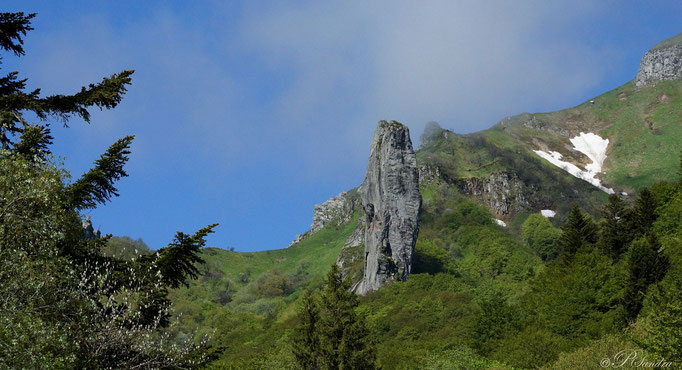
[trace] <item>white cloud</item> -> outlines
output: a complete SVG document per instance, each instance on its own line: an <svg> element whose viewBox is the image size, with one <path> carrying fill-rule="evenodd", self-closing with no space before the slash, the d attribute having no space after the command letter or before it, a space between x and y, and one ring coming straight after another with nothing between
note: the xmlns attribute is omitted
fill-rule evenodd
<svg viewBox="0 0 682 370"><path fill-rule="evenodd" d="M564 107L567 99L574 98L599 83L605 71L605 55L588 42L575 38L577 24L601 13L603 7L584 3L559 4L543 2L457 2L441 1L419 2L394 1L368 3L348 2L335 4L310 2L291 9L288 4L244 21L243 30L245 43L269 60L273 68L291 73L291 82L278 98L278 113L293 127L304 126L310 120L325 127L324 139L359 140L366 146L377 119L395 119L409 124L414 138L418 137L426 121L437 120L445 127L461 132L470 132L487 128L505 116L540 107ZM343 107L336 118L320 121L321 114ZM348 137L325 133L347 131Z"/></svg>

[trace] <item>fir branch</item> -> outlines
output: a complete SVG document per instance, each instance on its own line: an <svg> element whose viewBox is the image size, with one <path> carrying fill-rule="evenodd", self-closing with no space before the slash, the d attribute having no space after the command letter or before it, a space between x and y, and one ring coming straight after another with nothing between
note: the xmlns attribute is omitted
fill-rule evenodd
<svg viewBox="0 0 682 370"><path fill-rule="evenodd" d="M129 148L134 136L127 136L111 145L103 155L99 159L95 161L95 167L86 173L77 181L72 184L66 189L70 202L69 207L79 210L89 208L94 208L99 203L104 203L112 198L112 196L119 196L117 190L113 185L115 181L128 175L123 168L124 164L128 161Z"/></svg>

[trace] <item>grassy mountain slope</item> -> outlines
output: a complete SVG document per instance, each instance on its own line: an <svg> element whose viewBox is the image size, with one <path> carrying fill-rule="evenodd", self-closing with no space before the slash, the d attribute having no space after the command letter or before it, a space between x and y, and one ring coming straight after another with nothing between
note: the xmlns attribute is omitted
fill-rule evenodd
<svg viewBox="0 0 682 370"><path fill-rule="evenodd" d="M259 252L242 253L213 248L205 248L202 257L207 263L199 266L202 275L200 279L192 282L188 288L181 288L170 293L177 312L181 317L174 333L180 339L192 332L211 335L215 344L226 348L222 358L229 359L226 363L237 364L246 359L253 360L265 352L281 348L285 328L290 327L295 311L295 303L305 288L319 286L322 277L336 260L347 238L355 228L359 215L357 211L351 220L343 225L329 224L313 235L289 248Z"/></svg>
<svg viewBox="0 0 682 370"><path fill-rule="evenodd" d="M417 152L418 165L437 168L441 179L451 185L461 188L473 183L482 183L483 191L493 193L486 195L488 202L472 194L468 194L486 206L499 218L514 222L514 216L522 216L544 209L556 210L559 221L573 204L578 203L590 213L595 214L599 205L607 198L604 192L580 179L576 178L539 157L520 142L503 130L496 127L484 132L465 135L459 135L443 129L434 133ZM500 188L501 184L490 183L490 178L500 173L509 174L512 189ZM510 204L506 214L497 212L492 197Z"/></svg>
<svg viewBox="0 0 682 370"><path fill-rule="evenodd" d="M631 193L636 192L659 181L672 180L678 164L679 152L682 147L682 81L661 81L636 88L633 81L606 93L575 107L551 113L521 114L504 120L490 130L485 131L483 135L495 135L501 130L530 150L557 150L572 162L583 166L590 161L581 153L571 150L572 146L568 139L582 132L592 132L610 140L602 176L604 184Z"/></svg>

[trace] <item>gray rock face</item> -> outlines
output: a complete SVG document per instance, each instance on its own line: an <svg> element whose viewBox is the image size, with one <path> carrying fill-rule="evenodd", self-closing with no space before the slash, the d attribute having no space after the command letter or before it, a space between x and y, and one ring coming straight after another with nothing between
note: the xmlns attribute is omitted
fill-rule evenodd
<svg viewBox="0 0 682 370"><path fill-rule="evenodd" d="M355 207L358 202L357 195L352 194L354 190L347 192L343 192L337 196L333 197L321 204L314 205L313 210L313 219L310 230L302 234L297 234L295 240L291 242L289 246L293 245L316 233L330 223L345 224L351 220Z"/></svg>
<svg viewBox="0 0 682 370"><path fill-rule="evenodd" d="M383 283L406 280L411 269L412 257L419 229L418 216L422 201L419 191L419 176L415 155L407 127L397 122L380 121L375 132L371 146L366 175L363 183L359 190L365 215L364 220L364 260L363 279L356 287L355 291L360 294L365 294L379 288Z"/></svg>
<svg viewBox="0 0 682 370"><path fill-rule="evenodd" d="M82 222L83 233L86 240L95 240L100 238L101 236L101 232L93 227L92 224L90 216L87 216L83 223Z"/></svg>
<svg viewBox="0 0 682 370"><path fill-rule="evenodd" d="M459 189L460 193L476 198L483 202L493 214L498 216L503 215L507 215L530 210L532 208L525 194L527 190L515 174L503 173L493 173L487 178L480 179L476 178L463 179L459 179L455 182Z"/></svg>
<svg viewBox="0 0 682 370"><path fill-rule="evenodd" d="M457 178L453 179L442 173L439 167L431 165L420 165L419 170L420 184L427 184L436 180L457 188L459 193L463 194L475 200L480 204L485 205L494 216L506 218L521 212L527 212L547 208L547 202L536 197L536 187L525 184L514 172L495 172L486 177Z"/></svg>
<svg viewBox="0 0 682 370"><path fill-rule="evenodd" d="M682 78L682 45L673 45L675 44L664 47L656 47L647 52L641 60L640 67L636 79L636 86L639 87L653 81L674 80Z"/></svg>
<svg viewBox="0 0 682 370"><path fill-rule="evenodd" d="M337 196L333 197L321 204L313 206L313 212L314 214L310 232L314 233L320 230L330 222L336 222L342 224L344 224L348 222L352 216L355 205L354 199L349 196L347 192L343 192Z"/></svg>

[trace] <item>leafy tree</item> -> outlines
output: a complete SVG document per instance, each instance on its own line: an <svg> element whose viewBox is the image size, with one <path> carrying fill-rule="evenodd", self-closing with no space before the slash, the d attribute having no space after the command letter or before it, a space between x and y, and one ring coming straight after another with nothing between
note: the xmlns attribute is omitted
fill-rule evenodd
<svg viewBox="0 0 682 370"><path fill-rule="evenodd" d="M0 358L0 367L19 368L129 368L192 367L209 359L205 342L197 346L189 342L171 345L168 331L161 330L169 324L170 310L167 290L184 285L197 276L195 264L203 262L198 255L205 243L204 238L216 225L211 225L191 235L179 232L169 246L135 260L120 260L103 254L108 238L85 240L79 210L94 208L118 195L114 182L127 175L123 168L130 154L131 136L118 140L94 163L94 167L73 183L67 184L70 175L53 161L49 148L53 140L47 123L29 124L24 118L25 113L35 114L42 122L50 117L61 120L65 125L70 117L77 116L89 123L88 107L113 108L121 101L133 71L124 71L97 84L92 84L73 95L40 96L40 90L25 92L26 79L19 79L17 71L0 78L0 210L0 344L3 354ZM30 22L34 14L0 13L0 49L20 56L24 54L22 37L32 29Z"/></svg>
<svg viewBox="0 0 682 370"><path fill-rule="evenodd" d="M105 256L111 257L122 260L130 260L134 258L138 258L142 255L150 254L152 252L149 247L141 238L134 240L127 236L118 237L114 236L109 239L106 245L102 250L102 254Z"/></svg>
<svg viewBox="0 0 682 370"><path fill-rule="evenodd" d="M646 348L668 360L674 360L679 361L682 357L682 278L679 268L671 272L671 274L664 281L654 287L653 292L650 297L648 304L650 311L647 317L649 324L646 330L648 335L643 344Z"/></svg>
<svg viewBox="0 0 682 370"><path fill-rule="evenodd" d="M305 296L299 315L300 323L295 330L292 339L292 347L298 363L302 368L343 369L370 369L375 368L375 356L374 348L369 339L369 331L366 326L364 318L356 313L355 309L359 303L357 295L349 290L351 282L343 279L342 274L338 266L334 264L325 280L325 286L321 292L317 302L309 291Z"/></svg>
<svg viewBox="0 0 682 370"><path fill-rule="evenodd" d="M508 333L517 329L515 319L519 314L510 306L506 303L501 295L497 294L490 299L481 303L481 311L478 315L474 327L475 346L479 353L486 355L493 351L499 344L500 340Z"/></svg>
<svg viewBox="0 0 682 370"><path fill-rule="evenodd" d="M561 236L561 231L555 228L547 218L539 214L531 214L522 225L522 235L525 241L535 252L539 256L544 260L550 260L556 257L557 253L557 245L558 241Z"/></svg>
<svg viewBox="0 0 682 370"><path fill-rule="evenodd" d="M611 257L616 262L624 251L625 252L630 241L631 234L629 231L627 223L627 211L624 201L616 194L611 194L608 199L608 203L602 208L602 218L600 224L599 245L604 254Z"/></svg>
<svg viewBox="0 0 682 370"><path fill-rule="evenodd" d="M578 206L576 204L568 214L566 223L562 228L562 234L558 241L559 254L562 258L569 259L584 245L589 245L597 243L598 233L598 229L589 215L583 214Z"/></svg>
<svg viewBox="0 0 682 370"><path fill-rule="evenodd" d="M629 319L634 320L640 312L646 291L649 286L663 279L669 267L669 260L662 252L662 247L659 241L654 235L650 234L645 238L641 238L633 242L627 264L627 272L624 295L624 306L628 315Z"/></svg>

